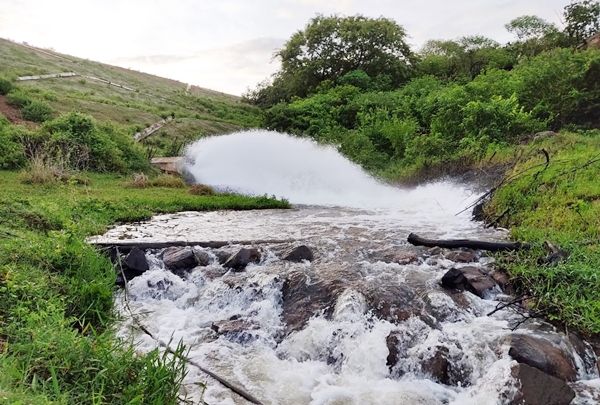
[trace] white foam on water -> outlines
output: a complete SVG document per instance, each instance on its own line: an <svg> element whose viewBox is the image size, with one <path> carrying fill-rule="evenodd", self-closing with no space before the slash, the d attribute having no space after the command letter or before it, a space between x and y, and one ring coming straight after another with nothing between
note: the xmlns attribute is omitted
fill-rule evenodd
<svg viewBox="0 0 600 405"><path fill-rule="evenodd" d="M187 164L186 168L194 177L197 182L248 194L259 195L267 194L285 198L295 204L327 205L364 208L394 208L412 211L416 214L426 211L430 214L441 211L454 214L463 207L474 194L465 188L448 182L439 182L411 189L399 189L382 183L365 173L361 168L344 157L332 146L319 145L312 140L266 130L248 130L225 135L203 138L188 147L185 153Z"/></svg>
<svg viewBox="0 0 600 405"><path fill-rule="evenodd" d="M437 256L407 266L369 259L373 251L392 252L404 249L408 231L441 237L453 236L495 238L501 235L469 221L469 213L455 215L477 196L468 187L440 181L411 189L398 189L378 182L330 147L319 146L313 142L283 134L258 130L202 139L187 149L188 169L198 182L255 195L271 194L289 199L292 203L313 205L290 210L231 212L184 213L159 216L142 223L115 227L98 241L228 241L289 239L312 246L318 263L284 264L269 244L263 246L264 261L241 272L214 278L207 275L212 271L224 273L212 252L210 266L196 269L182 278L164 269L158 250L149 255L151 269L128 283L129 305L152 334L164 342L184 342L192 360L238 384L267 404L335 405L339 404L488 405L509 403L517 390L511 370L515 363L509 356L507 338L512 334L510 323L522 318L507 309L488 316L498 303L495 293L483 299L465 291L459 304L438 286L443 273L456 264ZM375 318L364 294L352 285L339 294L329 316L316 312L303 328L287 334L283 318L282 289L286 271L305 271L309 279L351 268L363 280L384 289L388 282L419 289L414 299L432 315L414 316L397 323ZM201 398L210 404L243 404L247 402L191 366L183 383L188 399L198 402ZM141 351L156 349L158 343L134 329L121 293L115 305L124 317L118 335L135 341ZM443 348L458 380L449 385L436 382L423 365ZM577 404L588 404L598 390L598 373L579 370L579 378L593 379L582 385ZM214 333L213 323L240 319L252 326L235 337ZM398 361L391 371L387 365L389 333L397 337ZM207 382L205 392L197 383ZM492 260L488 259L474 265L482 266ZM583 360L574 357L581 370Z"/></svg>

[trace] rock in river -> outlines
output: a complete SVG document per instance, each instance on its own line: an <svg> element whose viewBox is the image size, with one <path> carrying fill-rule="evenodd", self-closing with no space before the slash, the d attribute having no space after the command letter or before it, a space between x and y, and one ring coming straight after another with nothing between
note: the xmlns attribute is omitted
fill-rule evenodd
<svg viewBox="0 0 600 405"><path fill-rule="evenodd" d="M554 377L567 381L574 381L577 375L573 359L560 349L549 341L542 338L521 334L514 334L511 338L511 346L509 351L509 355L518 362L526 364Z"/></svg>
<svg viewBox="0 0 600 405"><path fill-rule="evenodd" d="M163 260L165 267L171 270L184 270L191 269L196 266L197 262L196 257L192 248L188 247L170 247L165 249L163 253Z"/></svg>
<svg viewBox="0 0 600 405"><path fill-rule="evenodd" d="M294 262L301 262L305 260L310 261L314 261L314 256L312 250L308 246L304 245L300 245L292 249L284 255L283 260Z"/></svg>
<svg viewBox="0 0 600 405"><path fill-rule="evenodd" d="M457 268L452 268L443 276L441 281L443 287L452 289L467 290L478 296L483 298L486 292L494 288L496 284L490 276L482 272L479 268L468 266L467 267Z"/></svg>
<svg viewBox="0 0 600 405"><path fill-rule="evenodd" d="M238 252L233 255L224 263L224 267L229 268L235 271L240 271L244 270L249 263L258 263L261 259L261 255L260 251L256 248L241 248Z"/></svg>
<svg viewBox="0 0 600 405"><path fill-rule="evenodd" d="M569 405L575 396L573 389L564 381L525 364L518 364L513 370L513 374L518 381L519 391L516 396L511 402L511 405Z"/></svg>

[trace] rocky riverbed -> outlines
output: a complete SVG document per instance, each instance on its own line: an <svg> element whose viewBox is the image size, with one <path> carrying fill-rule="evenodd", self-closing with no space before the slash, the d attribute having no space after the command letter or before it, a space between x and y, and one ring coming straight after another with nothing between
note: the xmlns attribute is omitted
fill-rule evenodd
<svg viewBox="0 0 600 405"><path fill-rule="evenodd" d="M500 240L504 235L464 220L447 219L443 233L419 219L383 211L316 207L302 207L294 210L198 213L159 216L145 223L126 225L113 229L95 242L120 244L119 253L128 285L129 307L149 331L164 342L184 342L190 349L190 358L247 390L267 404L595 404L600 400L597 358L592 347L574 334L566 334L540 319L527 319L527 311L515 305L495 310L514 299L505 288L509 278L493 265L493 259L480 251L409 247L404 240L410 230L437 237L459 235ZM190 365L182 392L194 401L203 398L209 404L247 402ZM116 308L123 314L120 336L135 340L141 350L150 350L158 344L136 327L120 293ZM183 236L190 241L204 241L203 246L177 246L139 249L131 245L150 246L155 242L181 242ZM197 384L206 382L206 391Z"/></svg>

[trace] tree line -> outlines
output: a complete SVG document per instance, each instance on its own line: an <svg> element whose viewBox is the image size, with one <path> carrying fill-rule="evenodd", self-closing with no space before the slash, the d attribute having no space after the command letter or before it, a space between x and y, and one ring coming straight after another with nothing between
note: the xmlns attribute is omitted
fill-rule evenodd
<svg viewBox="0 0 600 405"><path fill-rule="evenodd" d="M586 40L600 31L600 2L583 0L569 3L563 11L564 29L530 14L516 18L506 24L506 29L514 35L514 41L502 45L492 39L477 35L451 40L429 40L415 53L406 42L407 31L391 19L359 16L316 16L301 30L295 33L275 55L282 61L280 71L245 95L246 100L263 108L267 127L338 145L342 152L368 169L394 177L413 171L448 165L455 167L469 164L498 147L517 142L529 134L548 129L591 129L600 127L600 51L587 45Z"/></svg>

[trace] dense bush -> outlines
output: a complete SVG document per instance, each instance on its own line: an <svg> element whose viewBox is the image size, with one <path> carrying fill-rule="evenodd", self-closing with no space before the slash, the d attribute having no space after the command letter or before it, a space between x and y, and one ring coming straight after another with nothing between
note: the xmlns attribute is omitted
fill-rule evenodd
<svg viewBox="0 0 600 405"><path fill-rule="evenodd" d="M40 123L45 121L51 118L52 114L52 110L49 105L45 103L40 101L33 100L30 102L21 109L22 117L27 120Z"/></svg>
<svg viewBox="0 0 600 405"><path fill-rule="evenodd" d="M18 126L12 126L5 121L0 121L0 168L16 168L23 167L26 163L26 157L33 159L42 159L52 166L59 166L65 170L117 171L121 172L145 170L149 168L149 163L142 148L136 144L128 133L112 125L99 124L92 118L86 115L78 113L71 113L46 122L39 130L30 131Z"/></svg>
<svg viewBox="0 0 600 405"><path fill-rule="evenodd" d="M11 105L18 108L23 108L31 102L31 98L24 92L20 89L14 88L7 95L7 102Z"/></svg>
<svg viewBox="0 0 600 405"><path fill-rule="evenodd" d="M23 167L26 162L25 149L19 141L18 130L8 124L6 120L0 118L0 169L15 169Z"/></svg>
<svg viewBox="0 0 600 405"><path fill-rule="evenodd" d="M582 52L568 49L556 49L523 60L511 71L492 68L464 83L459 81L445 83L440 79L429 75L415 78L399 89L384 92L372 86L371 78L365 73L358 71L345 75L338 86L326 82L318 93L306 98L297 98L288 103L280 103L265 111L265 124L274 129L309 136L320 141L338 145L341 151L356 162L373 171L390 173L388 167L394 167L393 173L402 172L398 168L430 168L439 165L463 167L465 163L475 161L493 146L515 143L535 132L551 128L556 129L568 125L596 128L600 123L600 52L592 50Z"/></svg>
<svg viewBox="0 0 600 405"><path fill-rule="evenodd" d="M44 126L41 131L41 137L45 144L45 149L50 153L67 161L70 167L81 169L87 169L95 171L119 171L138 170L147 167L147 162L140 147L135 144L129 135L112 126L99 125L92 117L79 113L71 113L48 122Z"/></svg>
<svg viewBox="0 0 600 405"><path fill-rule="evenodd" d="M13 87L13 83L9 79L2 77L0 77L0 95L4 95L8 94L11 91Z"/></svg>

